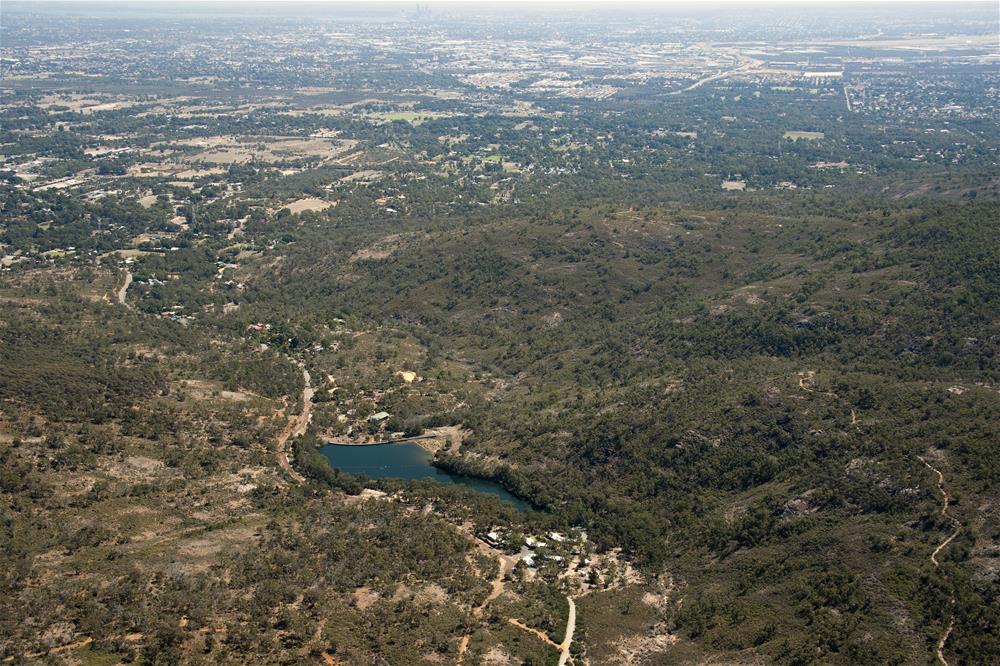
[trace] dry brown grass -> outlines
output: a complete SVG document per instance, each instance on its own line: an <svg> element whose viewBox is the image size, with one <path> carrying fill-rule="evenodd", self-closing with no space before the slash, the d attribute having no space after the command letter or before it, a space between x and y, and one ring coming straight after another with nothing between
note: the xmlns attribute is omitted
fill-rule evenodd
<svg viewBox="0 0 1000 666"><path fill-rule="evenodd" d="M316 198L304 198L292 202L283 206L293 213L299 213L309 211L318 212L336 206L336 202L331 202Z"/></svg>
<svg viewBox="0 0 1000 666"><path fill-rule="evenodd" d="M823 132L808 131L785 131L782 138L789 138L795 141L800 139L811 140L818 140L823 139L825 135Z"/></svg>

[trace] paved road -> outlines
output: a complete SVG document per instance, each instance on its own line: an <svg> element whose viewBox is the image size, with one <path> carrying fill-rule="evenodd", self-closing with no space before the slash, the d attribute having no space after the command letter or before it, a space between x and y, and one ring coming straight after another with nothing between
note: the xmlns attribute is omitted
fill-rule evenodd
<svg viewBox="0 0 1000 666"><path fill-rule="evenodd" d="M744 71L749 70L762 64L762 61L754 60L750 60L749 62L745 62L739 66L729 70L703 78L688 86L680 90L670 92L671 95L678 95L695 89L713 81L727 78L737 73Z"/></svg>

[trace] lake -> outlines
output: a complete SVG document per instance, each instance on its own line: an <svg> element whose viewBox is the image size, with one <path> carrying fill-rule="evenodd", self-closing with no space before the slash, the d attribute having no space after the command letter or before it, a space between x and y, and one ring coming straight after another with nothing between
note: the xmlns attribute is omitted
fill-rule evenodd
<svg viewBox="0 0 1000 666"><path fill-rule="evenodd" d="M513 495L499 484L492 481L447 472L431 465L432 454L415 443L396 443L366 446L358 446L331 444L320 447L319 451L326 457L332 467L351 474L363 474L373 479L394 479L411 480L428 479L444 483L452 483L464 485L477 491L492 494L511 504L520 512L530 509L527 503Z"/></svg>

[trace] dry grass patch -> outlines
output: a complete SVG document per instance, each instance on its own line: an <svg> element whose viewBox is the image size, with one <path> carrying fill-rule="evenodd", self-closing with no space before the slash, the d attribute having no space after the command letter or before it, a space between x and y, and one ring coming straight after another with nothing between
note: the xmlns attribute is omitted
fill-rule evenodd
<svg viewBox="0 0 1000 666"><path fill-rule="evenodd" d="M190 379L180 381L175 389L186 394L195 400L208 400L212 399L233 402L247 402L261 397L245 391L232 391L223 389L220 383L205 380Z"/></svg>
<svg viewBox="0 0 1000 666"><path fill-rule="evenodd" d="M647 635L637 634L622 638L614 644L618 653L612 657L611 663L625 665L641 664L670 647L678 642L678 638L670 634L659 634Z"/></svg>
<svg viewBox="0 0 1000 666"><path fill-rule="evenodd" d="M801 139L808 140L818 140L823 139L825 135L823 132L808 131L787 131L783 133L783 138L790 139L796 141Z"/></svg>
<svg viewBox="0 0 1000 666"><path fill-rule="evenodd" d="M367 587L359 587L352 593L355 601L355 605L358 609L363 611L366 610L375 604L380 598L379 594L371 590Z"/></svg>
<svg viewBox="0 0 1000 666"><path fill-rule="evenodd" d="M256 137L214 136L187 140L159 146L168 148L189 147L201 150L183 158L186 163L202 162L209 164L225 165L251 161L274 162L297 159L316 158L323 160L332 159L343 154L355 146L358 142L351 140L333 140L328 138L264 136Z"/></svg>
<svg viewBox="0 0 1000 666"><path fill-rule="evenodd" d="M65 107L72 111L86 115L102 111L115 110L134 106L138 103L132 100L118 98L114 99L101 98L78 94L60 95L56 94L43 97L39 103L40 107L50 109L57 107Z"/></svg>
<svg viewBox="0 0 1000 666"><path fill-rule="evenodd" d="M282 207L287 209L292 213L299 213L308 211L317 212L336 206L336 202L331 202L316 198L303 198L290 203Z"/></svg>
<svg viewBox="0 0 1000 666"><path fill-rule="evenodd" d="M207 570L220 553L232 549L239 549L256 541L257 528L253 526L240 526L227 529L209 531L194 539L187 540L180 543L177 548L177 553L183 557L185 570Z"/></svg>
<svg viewBox="0 0 1000 666"><path fill-rule="evenodd" d="M342 182L372 182L380 178L383 172L375 170L361 170L344 176L339 180ZM361 155L358 153L354 155Z"/></svg>
<svg viewBox="0 0 1000 666"><path fill-rule="evenodd" d="M397 233L384 238L373 244L364 248L359 249L348 259L352 263L362 260L380 260L385 259L392 255L400 246L400 237Z"/></svg>
<svg viewBox="0 0 1000 666"><path fill-rule="evenodd" d="M835 162L825 162L821 161L814 164L811 168L822 169L844 169L849 168L850 164L845 161Z"/></svg>

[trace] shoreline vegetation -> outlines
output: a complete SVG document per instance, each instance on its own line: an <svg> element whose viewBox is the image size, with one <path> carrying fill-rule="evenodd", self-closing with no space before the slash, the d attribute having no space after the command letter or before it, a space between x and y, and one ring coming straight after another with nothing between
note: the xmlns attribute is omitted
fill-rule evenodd
<svg viewBox="0 0 1000 666"><path fill-rule="evenodd" d="M400 443L416 443L429 452L434 453L441 450L442 446L433 443L441 438L437 435L417 435L415 436L384 440L374 441L320 441L316 446L348 446L352 447L363 446L375 446L388 445Z"/></svg>

